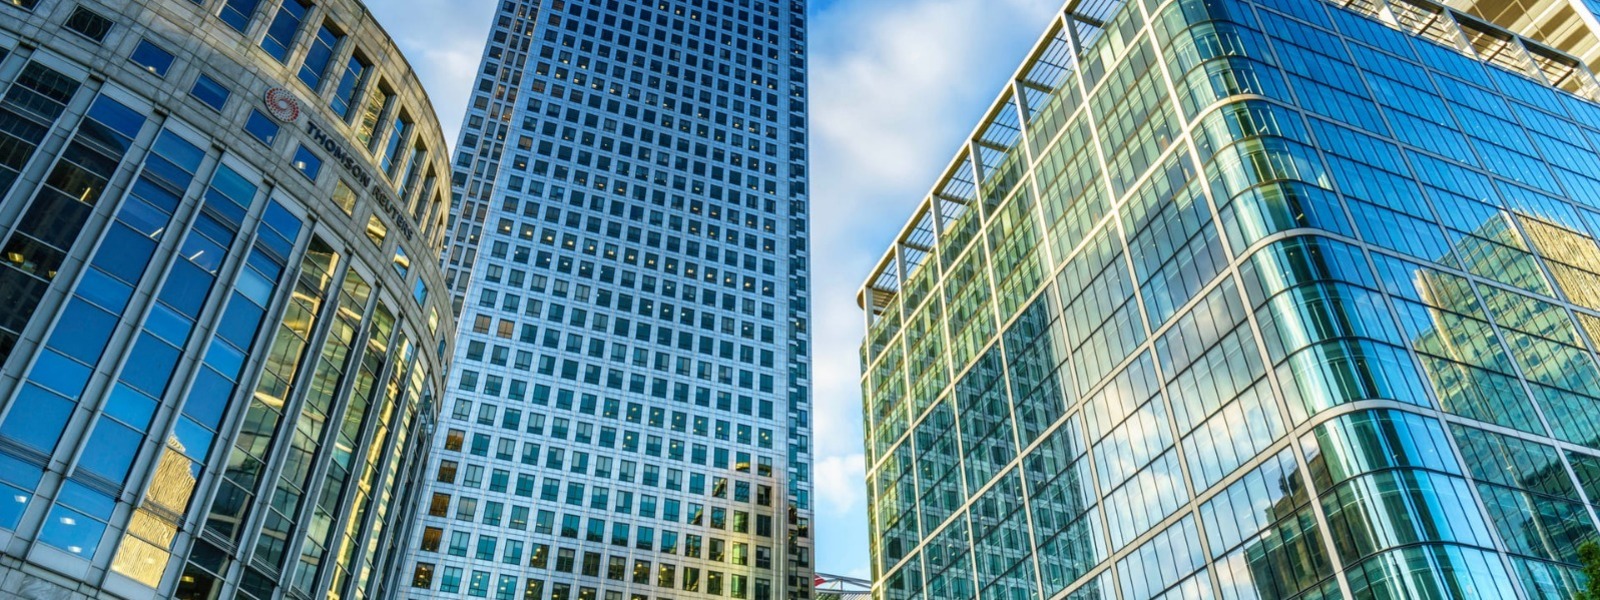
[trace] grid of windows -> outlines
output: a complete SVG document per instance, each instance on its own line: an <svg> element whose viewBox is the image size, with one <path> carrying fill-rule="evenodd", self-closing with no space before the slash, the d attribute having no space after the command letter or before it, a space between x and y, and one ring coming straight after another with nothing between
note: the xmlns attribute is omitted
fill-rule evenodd
<svg viewBox="0 0 1600 600"><path fill-rule="evenodd" d="M1591 403L1600 396L1593 289L1600 269L1600 207L1591 191L1600 180L1600 87L1578 60L1428 5L1305 2L1292 0L1073 3L861 293L871 323L861 352L868 419L869 490L876 598L1263 598L1568 597L1578 589L1576 547L1600 536L1590 506L1600 441Z"/></svg>
<svg viewBox="0 0 1600 600"><path fill-rule="evenodd" d="M524 597L809 597L810 565L808 306L807 302L803 4L771 1L689 0L651 4L578 1L549 4L502 2L456 152L452 182L456 219L445 267L464 325L439 436L426 524L441 531L442 548L423 540L415 554L413 595L480 589ZM438 575L459 568L463 582Z"/></svg>

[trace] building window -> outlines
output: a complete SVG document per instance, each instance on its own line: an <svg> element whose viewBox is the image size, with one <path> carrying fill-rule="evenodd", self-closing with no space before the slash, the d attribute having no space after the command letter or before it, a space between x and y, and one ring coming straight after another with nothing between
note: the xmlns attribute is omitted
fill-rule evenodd
<svg viewBox="0 0 1600 600"><path fill-rule="evenodd" d="M379 124L391 110L395 94L381 82L377 85L372 87L373 91L368 97L357 127L357 139L371 151L375 152L381 136L377 135Z"/></svg>
<svg viewBox="0 0 1600 600"><path fill-rule="evenodd" d="M458 567L444 567L440 587L440 592L454 593L458 593L460 589L462 573L462 569Z"/></svg>
<svg viewBox="0 0 1600 600"><path fill-rule="evenodd" d="M286 63L288 56L304 20L311 8L310 4L301 0L285 0L270 24L259 46L281 63Z"/></svg>
<svg viewBox="0 0 1600 600"><path fill-rule="evenodd" d="M5 0L0 2L0 4L8 5L31 11L38 4L38 0Z"/></svg>
<svg viewBox="0 0 1600 600"><path fill-rule="evenodd" d="M154 75L163 79L174 62L174 55L146 39L141 39L131 55L130 60Z"/></svg>
<svg viewBox="0 0 1600 600"><path fill-rule="evenodd" d="M245 130L262 143L271 146L280 130L280 125L271 118L257 110L252 109L245 125Z"/></svg>
<svg viewBox="0 0 1600 600"><path fill-rule="evenodd" d="M336 181L333 197L334 203L347 215L352 215L356 202L355 192L342 180Z"/></svg>
<svg viewBox="0 0 1600 600"><path fill-rule="evenodd" d="M103 42L113 25L112 21L101 15L80 6L75 9L65 22L67 28L97 43Z"/></svg>
<svg viewBox="0 0 1600 600"><path fill-rule="evenodd" d="M387 227L379 218L376 214L369 215L369 222L366 231L367 236L374 245L381 247L386 239L387 233Z"/></svg>
<svg viewBox="0 0 1600 600"><path fill-rule="evenodd" d="M250 21L259 4L259 0L226 0L222 5L217 16L225 23L242 34L248 27Z"/></svg>
<svg viewBox="0 0 1600 600"><path fill-rule="evenodd" d="M419 588L430 588L432 584L434 569L434 564L420 562L416 564L413 576L412 587Z"/></svg>
<svg viewBox="0 0 1600 600"><path fill-rule="evenodd" d="M396 176L398 168L403 161L402 151L409 136L412 124L408 115L405 111L401 111L391 124L391 132L380 165L385 174L392 178Z"/></svg>
<svg viewBox="0 0 1600 600"><path fill-rule="evenodd" d="M358 53L354 53L347 61L344 71L330 101L330 108L343 119L348 121L354 104L357 91L362 85L371 66L370 62Z"/></svg>
<svg viewBox="0 0 1600 600"><path fill-rule="evenodd" d="M426 527L423 533L420 548L422 551L433 552L438 552L441 544L443 533L442 529L435 527Z"/></svg>
<svg viewBox="0 0 1600 600"><path fill-rule="evenodd" d="M190 91L190 95L214 110L221 111L232 93L227 88L208 75L202 73L198 77Z"/></svg>
<svg viewBox="0 0 1600 600"><path fill-rule="evenodd" d="M322 159L304 145L300 145L296 152L293 163L296 168L311 181L315 181L320 173L322 166Z"/></svg>
<svg viewBox="0 0 1600 600"><path fill-rule="evenodd" d="M409 256L405 253L403 249L397 246L396 251L393 257L393 267L400 276L404 277L409 271L411 263Z"/></svg>
<svg viewBox="0 0 1600 600"><path fill-rule="evenodd" d="M298 74L299 79L313 90L319 89L338 45L344 36L335 30L331 22L325 22L320 28L303 62Z"/></svg>

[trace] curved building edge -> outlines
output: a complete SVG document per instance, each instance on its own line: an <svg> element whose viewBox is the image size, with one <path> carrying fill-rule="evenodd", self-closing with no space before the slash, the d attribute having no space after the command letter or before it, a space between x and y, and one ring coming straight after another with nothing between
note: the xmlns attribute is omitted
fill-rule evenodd
<svg viewBox="0 0 1600 600"><path fill-rule="evenodd" d="M359 0L182 1L17 0L0 8L0 246L0 596L83 598L385 598L392 593L447 370L455 324L439 263L449 202L447 146L428 96L393 42Z"/></svg>

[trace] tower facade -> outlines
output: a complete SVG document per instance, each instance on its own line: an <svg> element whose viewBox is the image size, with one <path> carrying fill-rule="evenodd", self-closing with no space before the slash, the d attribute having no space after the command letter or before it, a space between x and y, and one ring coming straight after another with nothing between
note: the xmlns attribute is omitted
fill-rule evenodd
<svg viewBox="0 0 1600 600"><path fill-rule="evenodd" d="M1072 2L1057 18L860 291L869 329L862 349L875 598L1545 598L1570 597L1579 586L1577 547L1595 538L1600 458L1600 295L1600 108L1594 75L1576 57L1434 3L1400 1L1177 0Z"/></svg>
<svg viewBox="0 0 1600 600"><path fill-rule="evenodd" d="M810 588L810 401L806 158L805 5L796 0L684 0L653 2L516 0L500 2L465 117L452 172L452 233L443 263L460 309L461 335L429 469L429 484L409 566L410 597L597 598L805 598Z"/></svg>
<svg viewBox="0 0 1600 600"><path fill-rule="evenodd" d="M0 9L0 596L27 598L379 598L393 595L438 402L453 332L443 275L432 260L442 249L448 160L431 105L391 40L356 0L59 1L11 0Z"/></svg>

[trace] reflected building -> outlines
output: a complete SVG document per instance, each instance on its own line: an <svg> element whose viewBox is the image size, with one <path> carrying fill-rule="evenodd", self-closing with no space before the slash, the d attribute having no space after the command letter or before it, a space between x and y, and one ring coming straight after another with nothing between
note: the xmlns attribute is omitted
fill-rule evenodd
<svg viewBox="0 0 1600 600"><path fill-rule="evenodd" d="M1600 243L1600 90L1577 46L1530 39L1437 3L1403 1L1187 0L1132 2L1105 0L1068 4L860 290L869 328L862 349L875 598L926 598L1565 598L1580 587L1575 549L1598 534L1593 508L1600 485Z"/></svg>
<svg viewBox="0 0 1600 600"><path fill-rule="evenodd" d="M0 596L32 598L376 598L393 596L403 554L453 334L448 292L434 258L442 251L446 208L444 140L423 89L388 36L357 0L197 0L192 2L13 0L0 3L0 548Z"/></svg>

